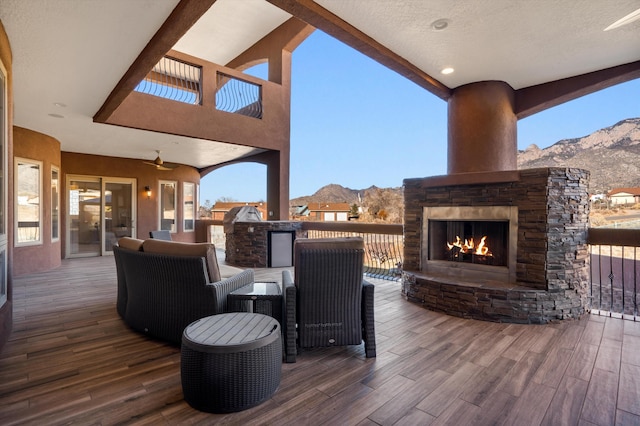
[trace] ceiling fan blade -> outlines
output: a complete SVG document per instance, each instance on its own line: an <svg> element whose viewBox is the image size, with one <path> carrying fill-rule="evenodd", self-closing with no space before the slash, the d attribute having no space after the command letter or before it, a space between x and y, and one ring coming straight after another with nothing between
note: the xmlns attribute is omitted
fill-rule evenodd
<svg viewBox="0 0 640 426"><path fill-rule="evenodd" d="M143 163L154 167L158 170L167 171L172 170L178 167L180 166L177 164L169 163L165 163L159 164L154 162L144 161L143 162Z"/></svg>
<svg viewBox="0 0 640 426"><path fill-rule="evenodd" d="M176 164L164 163L161 165L156 165L157 169L160 170L167 171L172 170L178 167L178 165Z"/></svg>
<svg viewBox="0 0 640 426"><path fill-rule="evenodd" d="M147 161L143 161L144 164L150 165L155 167L159 166L156 163Z"/></svg>
<svg viewBox="0 0 640 426"><path fill-rule="evenodd" d="M155 150L158 154L157 158L152 162L147 161L143 161L143 163L154 166L158 170L168 171L176 168L179 167L179 164L170 163L166 163L161 159L159 150Z"/></svg>

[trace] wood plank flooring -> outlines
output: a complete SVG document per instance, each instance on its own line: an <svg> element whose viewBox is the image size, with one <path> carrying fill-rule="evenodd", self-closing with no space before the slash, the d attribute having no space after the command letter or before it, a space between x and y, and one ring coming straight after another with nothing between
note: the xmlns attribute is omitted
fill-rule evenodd
<svg viewBox="0 0 640 426"><path fill-rule="evenodd" d="M404 300L397 282L374 280L377 350L377 359L365 359L363 346L322 349L302 353L295 364L283 364L281 386L271 399L255 408L237 413L222 415L197 412L183 400L180 380L179 349L131 331L115 312L116 285L115 268L113 257L65 260L60 268L50 272L21 277L14 281L14 330L0 356L0 425L32 424L37 425L187 424L368 425L640 425L640 323L588 315L579 320L546 325L500 324L461 319L430 311ZM280 269L257 270L258 279L279 279Z"/></svg>

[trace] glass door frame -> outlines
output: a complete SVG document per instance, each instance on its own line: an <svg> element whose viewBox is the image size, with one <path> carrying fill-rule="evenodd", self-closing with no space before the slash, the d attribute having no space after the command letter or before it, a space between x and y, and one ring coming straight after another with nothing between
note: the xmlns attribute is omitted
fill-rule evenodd
<svg viewBox="0 0 640 426"><path fill-rule="evenodd" d="M102 177L101 191L102 195L101 218L101 249L102 255L113 255L113 250L107 250L106 245L108 241L106 237L106 186L111 183L130 184L131 186L131 198L130 202L131 208L131 237L136 238L137 234L137 223L136 225L137 211L136 207L137 205L137 180L134 178ZM112 204L114 201L112 198Z"/></svg>
<svg viewBox="0 0 640 426"><path fill-rule="evenodd" d="M96 255L99 256L112 256L114 252L105 248L106 236L105 232L106 226L106 185L109 183L122 183L131 185L131 234L134 239L137 235L137 226L136 222L137 214L137 180L134 178L128 178L101 176L85 175L75 175L68 174L65 179L66 209L65 219L66 227L65 237L66 239L65 250L66 258L75 258L95 256L95 253L88 254L76 253L71 253L71 209L70 205L71 201L70 193L72 181L77 181L98 182L100 187L101 196L100 207L100 252Z"/></svg>

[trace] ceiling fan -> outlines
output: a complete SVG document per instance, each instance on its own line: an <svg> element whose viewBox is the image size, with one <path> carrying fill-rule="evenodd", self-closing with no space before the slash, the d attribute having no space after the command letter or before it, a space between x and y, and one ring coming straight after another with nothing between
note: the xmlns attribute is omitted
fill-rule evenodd
<svg viewBox="0 0 640 426"><path fill-rule="evenodd" d="M156 151L158 155L156 159L152 162L148 161L144 161L144 163L152 166L156 167L157 170L161 170L165 171L172 170L180 166L178 165L180 164L171 163L167 163L162 160L160 156L160 150L156 150Z"/></svg>

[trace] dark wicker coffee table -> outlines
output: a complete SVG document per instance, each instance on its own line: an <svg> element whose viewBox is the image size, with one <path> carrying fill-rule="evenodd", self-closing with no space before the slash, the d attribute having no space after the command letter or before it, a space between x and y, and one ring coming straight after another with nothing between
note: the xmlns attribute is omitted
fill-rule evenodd
<svg viewBox="0 0 640 426"><path fill-rule="evenodd" d="M181 352L181 375L184 399L194 408L205 412L220 413L236 412L253 407L271 397L280 384L282 359L282 347L279 321L266 315L242 312L222 314L206 317L192 323L183 332Z"/></svg>
<svg viewBox="0 0 640 426"><path fill-rule="evenodd" d="M228 310L238 312L250 312L259 313L273 317L282 324L283 295L280 286L277 282L256 282L242 287L228 294L227 297Z"/></svg>

